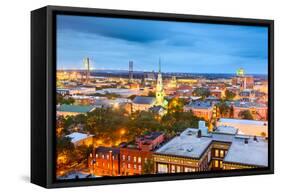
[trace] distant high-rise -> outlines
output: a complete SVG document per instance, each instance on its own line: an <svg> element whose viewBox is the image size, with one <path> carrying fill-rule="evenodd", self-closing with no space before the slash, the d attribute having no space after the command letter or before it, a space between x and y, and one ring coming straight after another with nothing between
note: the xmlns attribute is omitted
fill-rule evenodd
<svg viewBox="0 0 281 194"><path fill-rule="evenodd" d="M131 83L133 79L133 61L129 61L129 82Z"/></svg>
<svg viewBox="0 0 281 194"><path fill-rule="evenodd" d="M88 84L89 83L90 75L90 61L88 57L87 56L84 60L84 64L86 69L86 76L85 83Z"/></svg>

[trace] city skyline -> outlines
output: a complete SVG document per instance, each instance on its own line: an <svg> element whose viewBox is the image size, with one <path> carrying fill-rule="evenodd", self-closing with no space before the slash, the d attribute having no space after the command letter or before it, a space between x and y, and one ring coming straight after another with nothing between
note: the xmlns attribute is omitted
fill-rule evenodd
<svg viewBox="0 0 281 194"><path fill-rule="evenodd" d="M159 57L161 56L162 72L210 73L234 73L238 68L243 67L248 74L267 74L267 54L268 50L267 39L267 27L257 27L195 23L125 19L121 19L79 16L66 16L58 15L57 20L57 69L69 69L74 68L81 69L83 66L83 57L90 57L93 61L94 69L128 69L128 64L129 60L134 61L134 70L139 71L157 71Z"/></svg>

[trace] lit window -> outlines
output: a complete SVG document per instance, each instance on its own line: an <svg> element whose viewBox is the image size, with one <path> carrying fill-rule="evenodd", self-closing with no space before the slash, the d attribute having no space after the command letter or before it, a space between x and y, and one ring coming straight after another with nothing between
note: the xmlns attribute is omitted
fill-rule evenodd
<svg viewBox="0 0 281 194"><path fill-rule="evenodd" d="M215 152L215 157L219 157L219 150L216 149Z"/></svg>
<svg viewBox="0 0 281 194"><path fill-rule="evenodd" d="M98 158L98 154L96 154L96 158Z"/></svg>
<svg viewBox="0 0 281 194"><path fill-rule="evenodd" d="M187 167L184 167L184 172L194 172L195 170L195 169Z"/></svg>
<svg viewBox="0 0 281 194"><path fill-rule="evenodd" d="M180 166L177 166L177 172L181 172L181 170Z"/></svg>
<svg viewBox="0 0 281 194"><path fill-rule="evenodd" d="M158 164L157 169L159 174L160 173L168 173L168 165L166 164Z"/></svg>
<svg viewBox="0 0 281 194"><path fill-rule="evenodd" d="M140 164L138 167L138 169L141 171L142 168Z"/></svg>
<svg viewBox="0 0 281 194"><path fill-rule="evenodd" d="M128 161L130 161L130 156L128 156Z"/></svg>
<svg viewBox="0 0 281 194"><path fill-rule="evenodd" d="M222 150L220 150L220 157L224 157L224 151Z"/></svg>
<svg viewBox="0 0 281 194"><path fill-rule="evenodd" d="M102 153L102 159L104 159L104 155Z"/></svg>
<svg viewBox="0 0 281 194"><path fill-rule="evenodd" d="M215 167L218 168L219 166L218 160L215 160Z"/></svg>
<svg viewBox="0 0 281 194"><path fill-rule="evenodd" d="M171 172L174 173L175 173L175 165L171 165Z"/></svg>
<svg viewBox="0 0 281 194"><path fill-rule="evenodd" d="M145 158L145 163L147 163L147 158Z"/></svg>
<svg viewBox="0 0 281 194"><path fill-rule="evenodd" d="M141 163L141 157L138 157L138 163Z"/></svg>
<svg viewBox="0 0 281 194"><path fill-rule="evenodd" d="M222 168L223 164L221 160L220 163L220 168Z"/></svg>
<svg viewBox="0 0 281 194"><path fill-rule="evenodd" d="M138 168L137 167L136 163L135 165L134 163L134 169Z"/></svg>
<svg viewBox="0 0 281 194"><path fill-rule="evenodd" d="M109 155L106 155L106 159L109 159Z"/></svg>
<svg viewBox="0 0 281 194"><path fill-rule="evenodd" d="M129 163L127 166L129 170L131 166L130 165Z"/></svg>
<svg viewBox="0 0 281 194"><path fill-rule="evenodd" d="M122 159L125 160L126 156L124 155L122 155Z"/></svg>
<svg viewBox="0 0 281 194"><path fill-rule="evenodd" d="M137 162L137 157L135 155L133 158L134 162Z"/></svg>

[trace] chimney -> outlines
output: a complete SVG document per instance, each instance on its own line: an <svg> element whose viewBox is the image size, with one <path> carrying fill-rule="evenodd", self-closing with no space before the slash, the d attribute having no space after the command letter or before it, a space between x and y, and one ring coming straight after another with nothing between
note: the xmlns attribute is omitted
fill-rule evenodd
<svg viewBox="0 0 281 194"><path fill-rule="evenodd" d="M201 130L199 128L197 136L199 138L201 138L202 134Z"/></svg>
<svg viewBox="0 0 281 194"><path fill-rule="evenodd" d="M198 123L198 127L200 131L201 129L201 134L206 135L208 133L208 129L205 124L205 121L201 121L201 119Z"/></svg>
<svg viewBox="0 0 281 194"><path fill-rule="evenodd" d="M254 136L253 139L254 141L258 142L257 136Z"/></svg>

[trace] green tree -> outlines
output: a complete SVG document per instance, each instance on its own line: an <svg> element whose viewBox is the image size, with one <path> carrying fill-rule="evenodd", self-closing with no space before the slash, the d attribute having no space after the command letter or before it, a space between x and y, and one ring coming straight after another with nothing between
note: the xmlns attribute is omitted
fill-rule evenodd
<svg viewBox="0 0 281 194"><path fill-rule="evenodd" d="M155 92L149 91L147 96L151 97L155 97L156 96Z"/></svg>
<svg viewBox="0 0 281 194"><path fill-rule="evenodd" d="M226 90L225 93L225 100L233 100L235 98L236 94L233 92L229 90Z"/></svg>
<svg viewBox="0 0 281 194"><path fill-rule="evenodd" d="M191 93L195 96L199 96L203 98L201 99L204 99L209 96L210 96L210 92L209 89L205 88L197 88Z"/></svg>
<svg viewBox="0 0 281 194"><path fill-rule="evenodd" d="M60 104L72 104L76 101L74 99L68 96L62 96L61 94L57 94L56 99L57 102L55 103Z"/></svg>
<svg viewBox="0 0 281 194"><path fill-rule="evenodd" d="M173 98L168 102L168 112L183 112L184 100L177 97Z"/></svg>
<svg viewBox="0 0 281 194"><path fill-rule="evenodd" d="M58 153L67 152L72 152L74 150L74 146L69 137L65 137L66 136L62 137L57 137L56 140L56 145L57 151Z"/></svg>
<svg viewBox="0 0 281 194"><path fill-rule="evenodd" d="M239 117L241 117L243 119L253 120L253 117L250 111L248 110L243 110L245 111L240 111L239 113Z"/></svg>
<svg viewBox="0 0 281 194"><path fill-rule="evenodd" d="M153 174L154 172L154 164L152 160L150 159L149 159L143 164L142 169L142 174Z"/></svg>
<svg viewBox="0 0 281 194"><path fill-rule="evenodd" d="M229 117L230 113L230 108L231 110L230 106L228 106L226 102L222 102L218 104L217 105L219 109L220 115L223 117Z"/></svg>

